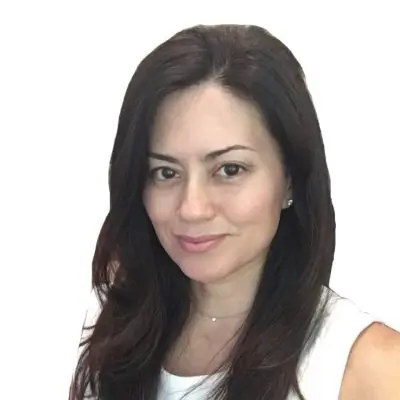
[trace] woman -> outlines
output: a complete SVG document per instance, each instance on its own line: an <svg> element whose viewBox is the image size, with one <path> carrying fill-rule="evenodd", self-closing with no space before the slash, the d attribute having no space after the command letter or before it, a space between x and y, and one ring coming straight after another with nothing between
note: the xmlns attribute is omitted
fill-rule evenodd
<svg viewBox="0 0 400 400"><path fill-rule="evenodd" d="M218 25L193 27L178 33L157 48L142 61L129 84L122 107L110 167L110 208L99 237L93 263L93 286L102 305L92 320L95 327L86 335L71 391L71 398L82 400L85 392L95 399L113 400L188 399L308 399L398 399L400 390L399 355L399 335L333 292L328 288L335 246L335 220L324 148L316 113L305 83L302 68L287 47L259 26Z"/></svg>

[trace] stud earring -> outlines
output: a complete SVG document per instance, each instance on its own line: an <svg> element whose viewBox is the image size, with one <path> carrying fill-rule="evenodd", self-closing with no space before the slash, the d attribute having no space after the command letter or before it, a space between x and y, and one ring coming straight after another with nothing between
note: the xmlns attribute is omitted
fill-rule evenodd
<svg viewBox="0 0 400 400"><path fill-rule="evenodd" d="M291 199L289 199L287 203L288 207L289 207L293 204L293 200Z"/></svg>

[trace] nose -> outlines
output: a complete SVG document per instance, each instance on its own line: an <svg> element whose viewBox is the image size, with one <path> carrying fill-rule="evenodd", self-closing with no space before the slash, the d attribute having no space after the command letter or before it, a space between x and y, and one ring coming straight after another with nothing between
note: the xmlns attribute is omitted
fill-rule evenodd
<svg viewBox="0 0 400 400"><path fill-rule="evenodd" d="M178 211L179 216L184 220L188 222L193 222L209 220L215 217L215 209L209 192L205 186L199 183L191 182L186 185L183 191Z"/></svg>

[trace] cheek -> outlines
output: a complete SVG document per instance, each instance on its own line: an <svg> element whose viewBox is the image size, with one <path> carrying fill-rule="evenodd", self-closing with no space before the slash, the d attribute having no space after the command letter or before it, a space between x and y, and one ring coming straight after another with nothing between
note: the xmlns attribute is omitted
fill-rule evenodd
<svg viewBox="0 0 400 400"><path fill-rule="evenodd" d="M171 220L171 216L173 212L174 206L174 201L172 196L168 196L164 193L160 193L160 191L155 188L149 187L145 189L143 196L143 202L147 213L155 229L160 225L165 223Z"/></svg>
<svg viewBox="0 0 400 400"><path fill-rule="evenodd" d="M267 185L263 185L253 186L247 190L242 191L235 196L233 202L231 198L227 204L230 206L225 208L226 213L228 213L231 220L234 222L246 224L265 224L265 220L270 221L273 225L279 217L281 209L281 192L271 185Z"/></svg>

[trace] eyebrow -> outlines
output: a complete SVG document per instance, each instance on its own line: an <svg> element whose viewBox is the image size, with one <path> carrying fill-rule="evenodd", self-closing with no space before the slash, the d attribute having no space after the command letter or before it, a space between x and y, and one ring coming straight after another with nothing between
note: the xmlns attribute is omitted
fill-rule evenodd
<svg viewBox="0 0 400 400"><path fill-rule="evenodd" d="M255 152L256 150L250 147L242 145L233 145L225 148L216 150L206 154L206 156L204 157L206 161L210 161L215 159L221 156L222 155L232 151L242 150L246 150ZM169 155L152 152L150 152L149 157L155 159L172 163L179 163L178 159L175 158Z"/></svg>

